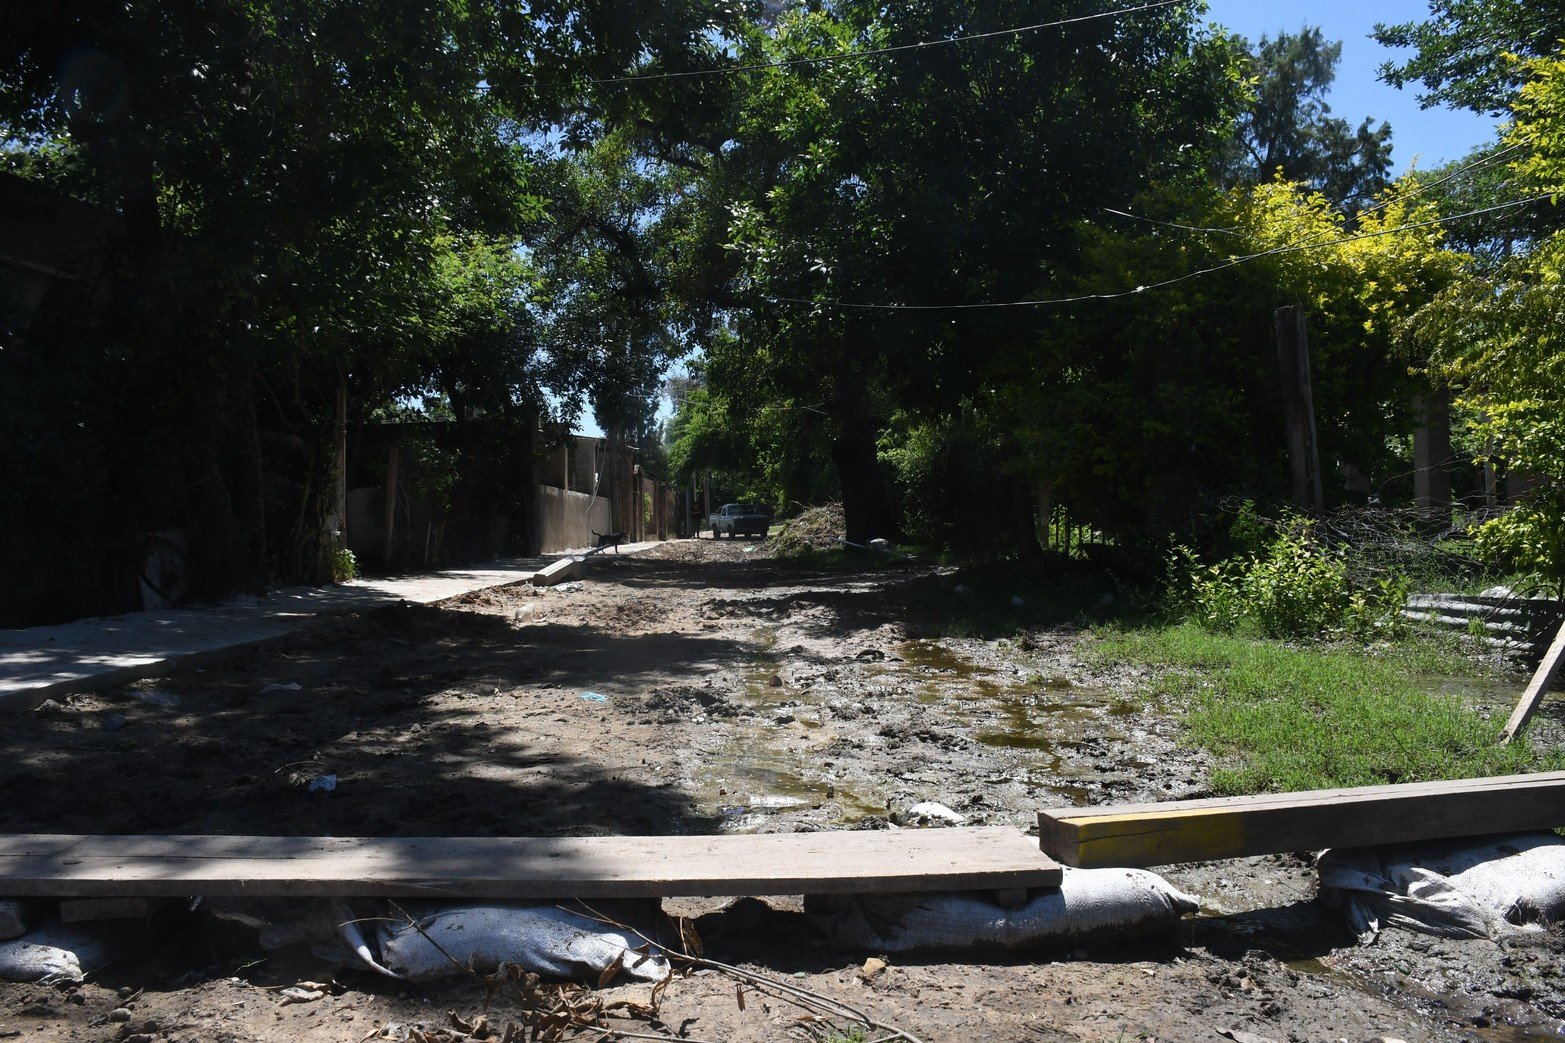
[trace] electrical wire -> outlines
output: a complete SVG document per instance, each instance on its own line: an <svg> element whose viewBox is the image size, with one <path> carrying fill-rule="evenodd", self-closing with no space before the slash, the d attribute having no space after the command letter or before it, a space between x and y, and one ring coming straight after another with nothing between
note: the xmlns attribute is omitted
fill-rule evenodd
<svg viewBox="0 0 1565 1043"><path fill-rule="evenodd" d="M1025 33L1120 17L1182 4L1188 0L1157 0L1135 7L1119 9L1065 19L961 36L826 55L734 66L600 78L589 80L592 85L603 86L719 75L731 75L798 66L813 65L902 53Z"/></svg>
<svg viewBox="0 0 1565 1043"><path fill-rule="evenodd" d="M1380 211L1395 203L1416 197L1466 174L1495 162L1523 146L1514 144L1467 164L1431 182L1417 184L1409 190L1386 198L1352 215L1361 218L1366 215ZM1247 234L1246 230L1236 227L1211 227L1191 225L1152 218L1109 207L1102 207L1103 212L1153 225L1191 232L1237 235ZM1348 216L1352 213L1343 204L1328 209L1327 214Z"/></svg>
<svg viewBox="0 0 1565 1043"><path fill-rule="evenodd" d="M961 304L915 305L820 301L808 299L763 295L762 299L772 302L849 310L917 312L990 310L1063 305L1093 301L1122 299L1165 288L1264 258L1340 245L1481 216L1530 204L1551 198L1547 193L1455 215L1431 219L1343 237L1329 241L1294 243L1232 258L1226 262L1157 282L1118 292L1085 294L1061 298Z"/></svg>

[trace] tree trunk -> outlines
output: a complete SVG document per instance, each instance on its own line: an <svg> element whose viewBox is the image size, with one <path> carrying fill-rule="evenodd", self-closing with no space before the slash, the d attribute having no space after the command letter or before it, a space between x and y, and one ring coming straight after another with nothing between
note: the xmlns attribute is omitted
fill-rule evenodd
<svg viewBox="0 0 1565 1043"><path fill-rule="evenodd" d="M1033 491L1023 478L1014 477L1009 479L1014 535L1017 556L1022 559L1038 559L1043 557L1043 549L1037 536L1037 527L1034 518L1035 499Z"/></svg>
<svg viewBox="0 0 1565 1043"><path fill-rule="evenodd" d="M1035 492L1037 519L1037 531L1039 535L1039 541L1045 551L1051 549L1052 531L1052 486L1047 483L1039 482L1035 487Z"/></svg>
<svg viewBox="0 0 1565 1043"><path fill-rule="evenodd" d="M874 438L860 432L848 432L837 438L832 445L832 457L837 467L841 484L847 541L863 544L876 537L895 541L900 535L889 493L881 474Z"/></svg>

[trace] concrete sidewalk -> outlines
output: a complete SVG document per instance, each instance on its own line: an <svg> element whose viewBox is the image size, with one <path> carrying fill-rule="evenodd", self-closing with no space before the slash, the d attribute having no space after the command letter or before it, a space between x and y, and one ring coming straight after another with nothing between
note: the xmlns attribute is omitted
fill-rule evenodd
<svg viewBox="0 0 1565 1043"><path fill-rule="evenodd" d="M216 606L153 611L82 620L58 626L0 631L0 705L18 701L35 705L50 696L108 688L142 678L168 675L176 670L221 662L302 629L321 616L403 601L427 605L478 590L526 581L554 561L587 553L585 549L409 577L358 580L332 587L283 589L263 595L237 598ZM623 544L619 553L637 553L657 543Z"/></svg>

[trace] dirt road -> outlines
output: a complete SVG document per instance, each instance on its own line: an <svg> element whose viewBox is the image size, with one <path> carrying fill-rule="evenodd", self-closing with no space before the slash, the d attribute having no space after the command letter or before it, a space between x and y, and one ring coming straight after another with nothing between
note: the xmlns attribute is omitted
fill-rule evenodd
<svg viewBox="0 0 1565 1043"><path fill-rule="evenodd" d="M0 831L284 834L290 835L557 835L883 828L917 801L939 801L976 823L1030 825L1040 806L1199 794L1207 764L1178 743L1178 725L1136 669L1082 663L1079 628L1047 625L1024 604L1004 638L953 637L982 602L1009 603L1005 590L959 593L960 576L913 564L867 570L771 560L764 546L706 540L668 544L640 557L599 557L589 582L560 589L502 588L431 607L393 606L339 619L225 667L0 717ZM899 960L865 975L862 954L832 952L805 925L796 901L668 903L695 921L709 954L851 1004L925 1040L1217 1040L1222 1029L1274 1040L1550 1039L1561 1005L1561 944L1553 931L1525 950L1403 937L1360 952L1338 919L1310 899L1314 873L1299 857L1175 868L1169 879L1203 898L1207 912L1168 938L977 963ZM285 1002L280 988L333 975L303 951L262 956L243 933L173 909L139 931L136 948L79 990L0 985L0 1039L242 1041L403 1039L483 1010L484 991L474 982L408 989L350 972L312 1002ZM633 1027L709 1040L810 1038L795 1006L756 995L741 1009L730 976L707 970L677 981L663 994L660 1021ZM645 1002L647 987L620 986L605 995ZM308 793L309 780L335 775L334 792ZM508 1008L499 997L488 1018L503 1028Z"/></svg>

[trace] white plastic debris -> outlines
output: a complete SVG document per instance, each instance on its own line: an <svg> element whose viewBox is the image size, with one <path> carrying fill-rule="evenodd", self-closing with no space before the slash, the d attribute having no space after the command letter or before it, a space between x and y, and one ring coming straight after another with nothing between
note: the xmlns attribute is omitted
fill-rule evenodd
<svg viewBox="0 0 1565 1043"><path fill-rule="evenodd" d="M1170 926L1199 907L1199 901L1149 871L1129 869L1064 869L1061 888L1034 890L1025 906L1012 910L995 903L990 892L865 896L807 896L804 910L812 923L837 947L881 953L966 949L1018 949L1100 936L1150 932Z"/></svg>
<svg viewBox="0 0 1565 1043"><path fill-rule="evenodd" d="M374 950L351 923L343 924L341 938L366 966L388 976L409 981L425 981L466 974L470 969L491 970L506 962L549 977L593 981L616 964L630 977L659 982L671 972L667 957L639 938L590 917L555 906L480 905L446 907L417 913L417 922L380 922Z"/></svg>
<svg viewBox="0 0 1565 1043"><path fill-rule="evenodd" d="M926 801L914 805L908 808L903 816L904 824L913 825L962 825L967 821L966 817L938 802Z"/></svg>
<svg viewBox="0 0 1565 1043"><path fill-rule="evenodd" d="M1549 832L1326 852L1317 865L1323 899L1343 909L1364 944L1372 942L1386 925L1433 935L1456 938L1494 938L1523 931L1535 931L1565 915L1565 840Z"/></svg>
<svg viewBox="0 0 1565 1043"><path fill-rule="evenodd" d="M262 688L258 694L263 695L280 691L302 691L302 686L296 682L284 683L275 683L269 684Z"/></svg>
<svg viewBox="0 0 1565 1043"><path fill-rule="evenodd" d="M316 792L329 793L334 792L338 784L338 778L336 774L323 774L309 779L306 786L306 791L312 793Z"/></svg>

